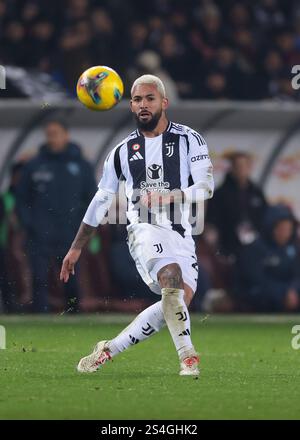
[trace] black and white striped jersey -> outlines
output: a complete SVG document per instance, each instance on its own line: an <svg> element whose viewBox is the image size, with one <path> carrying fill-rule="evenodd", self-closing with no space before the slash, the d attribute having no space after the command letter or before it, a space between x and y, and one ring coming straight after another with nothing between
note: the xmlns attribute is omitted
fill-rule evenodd
<svg viewBox="0 0 300 440"><path fill-rule="evenodd" d="M213 189L212 166L205 140L199 133L185 125L169 122L167 129L160 135L152 138L143 136L138 129L133 132L112 150L106 159L101 180L99 184L99 188L112 193L117 193L120 179L125 180L125 191L128 202L127 217L130 223L149 222L169 228L174 229L182 235L189 235L191 230L186 209L181 208L181 217L180 221L175 222L172 207L162 216L161 208L159 213L152 209L147 219L141 219L138 204L140 195L147 191L154 191L167 192L177 189L183 190L201 180L205 188L207 198L212 197Z"/></svg>

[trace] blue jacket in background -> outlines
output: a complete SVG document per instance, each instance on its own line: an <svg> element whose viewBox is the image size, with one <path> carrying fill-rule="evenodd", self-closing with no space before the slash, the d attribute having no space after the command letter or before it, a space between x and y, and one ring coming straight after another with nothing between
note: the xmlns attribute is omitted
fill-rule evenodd
<svg viewBox="0 0 300 440"><path fill-rule="evenodd" d="M248 304L258 310L265 311L279 311L283 310L283 302L287 291L291 288L295 288L300 294L300 271L299 250L296 245L295 234L285 246L280 246L273 240L272 233L274 228L278 221L286 219L292 220L296 226L294 218L288 209L284 207L278 206L269 208L264 219L264 231L260 238L242 249L237 262L237 271L239 279L239 289L240 299L244 300Z"/></svg>
<svg viewBox="0 0 300 440"><path fill-rule="evenodd" d="M45 144L41 147L37 156L29 161L24 167L23 173L17 188L17 209L20 219L28 234L29 244L39 247L41 251L50 252L54 255L63 255L68 249L73 240L87 208L97 189L93 171L91 165L82 157L80 147L70 142L62 153L53 153Z"/></svg>

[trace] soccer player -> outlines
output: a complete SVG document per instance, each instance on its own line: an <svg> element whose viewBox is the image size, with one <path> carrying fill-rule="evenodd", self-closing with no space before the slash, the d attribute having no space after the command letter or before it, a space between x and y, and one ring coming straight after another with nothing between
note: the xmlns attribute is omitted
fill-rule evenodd
<svg viewBox="0 0 300 440"><path fill-rule="evenodd" d="M180 365L180 375L199 376L199 357L191 341L190 318L188 308L196 289L197 279L197 262L191 224L189 222L189 209L192 203L212 197L214 187L211 162L209 157L206 143L201 135L189 127L169 121L166 115L168 104L164 85L158 77L151 75L143 75L134 81L131 91L131 109L136 121L137 129L112 150L106 160L99 188L88 208L73 243L63 262L60 277L64 282L68 281L70 274L74 274L74 267L80 256L82 249L95 229L104 217L118 188L120 178L125 179L125 190L128 201L127 217L129 221L127 228L129 249L141 277L151 290L161 295L161 300L146 309L137 316L134 321L112 340L98 342L91 354L82 358L77 366L78 372L94 372L107 361L128 348L156 333L166 324L169 330L179 357Z"/></svg>

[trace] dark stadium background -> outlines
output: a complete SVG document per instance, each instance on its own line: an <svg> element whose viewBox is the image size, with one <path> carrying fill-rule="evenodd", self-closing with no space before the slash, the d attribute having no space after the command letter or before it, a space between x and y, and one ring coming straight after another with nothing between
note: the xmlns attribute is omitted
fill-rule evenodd
<svg viewBox="0 0 300 440"><path fill-rule="evenodd" d="M23 163L34 155L44 141L43 124L50 118L60 118L68 123L72 139L80 145L85 156L91 163L98 181L105 156L134 126L128 108L130 85L137 76L144 73L158 74L165 83L171 101L170 118L194 127L207 139L215 170L216 187L221 184L230 165L232 154L240 151L248 153L253 163L251 178L264 194L268 204L287 206L297 225L300 217L299 179L300 161L299 132L299 89L292 68L300 64L300 1L263 0L259 1L197 1L193 0L179 1L158 0L153 2L72 0L64 1L0 0L0 62L6 72L6 89L0 91L0 128L1 132L0 167L1 196L3 208L1 214L1 287L2 291L1 311L13 313L31 312L32 287L30 270L26 254L26 231L22 230L14 206L14 193L9 193L12 177L18 179ZM156 299L141 282L126 250L124 226L102 225L82 257L80 274L81 312L108 311L136 312ZM237 276L238 256L233 246L225 249L215 236L220 224L216 222L201 236L196 238L200 272L198 292L191 309L198 312L262 311L259 307L245 302ZM76 99L76 81L85 69L94 65L109 65L119 73L125 83L125 99L115 109L105 113L93 113L82 107ZM66 313L71 310L64 304L61 284L55 271L49 271L51 310L55 313ZM263 311L285 311L285 306L282 301L274 308L266 306ZM299 265L292 274L293 282L298 283ZM299 234L292 239L299 252ZM299 312L299 304L293 310Z"/></svg>

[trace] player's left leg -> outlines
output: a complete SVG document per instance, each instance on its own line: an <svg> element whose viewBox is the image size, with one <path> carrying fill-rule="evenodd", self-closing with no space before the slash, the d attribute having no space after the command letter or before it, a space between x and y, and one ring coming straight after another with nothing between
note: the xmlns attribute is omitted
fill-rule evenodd
<svg viewBox="0 0 300 440"><path fill-rule="evenodd" d="M150 306L139 314L124 330L111 340L97 342L93 352L89 355L81 359L77 367L78 372L94 372L107 361L132 346L148 338L158 332L165 324L161 301L158 301Z"/></svg>

